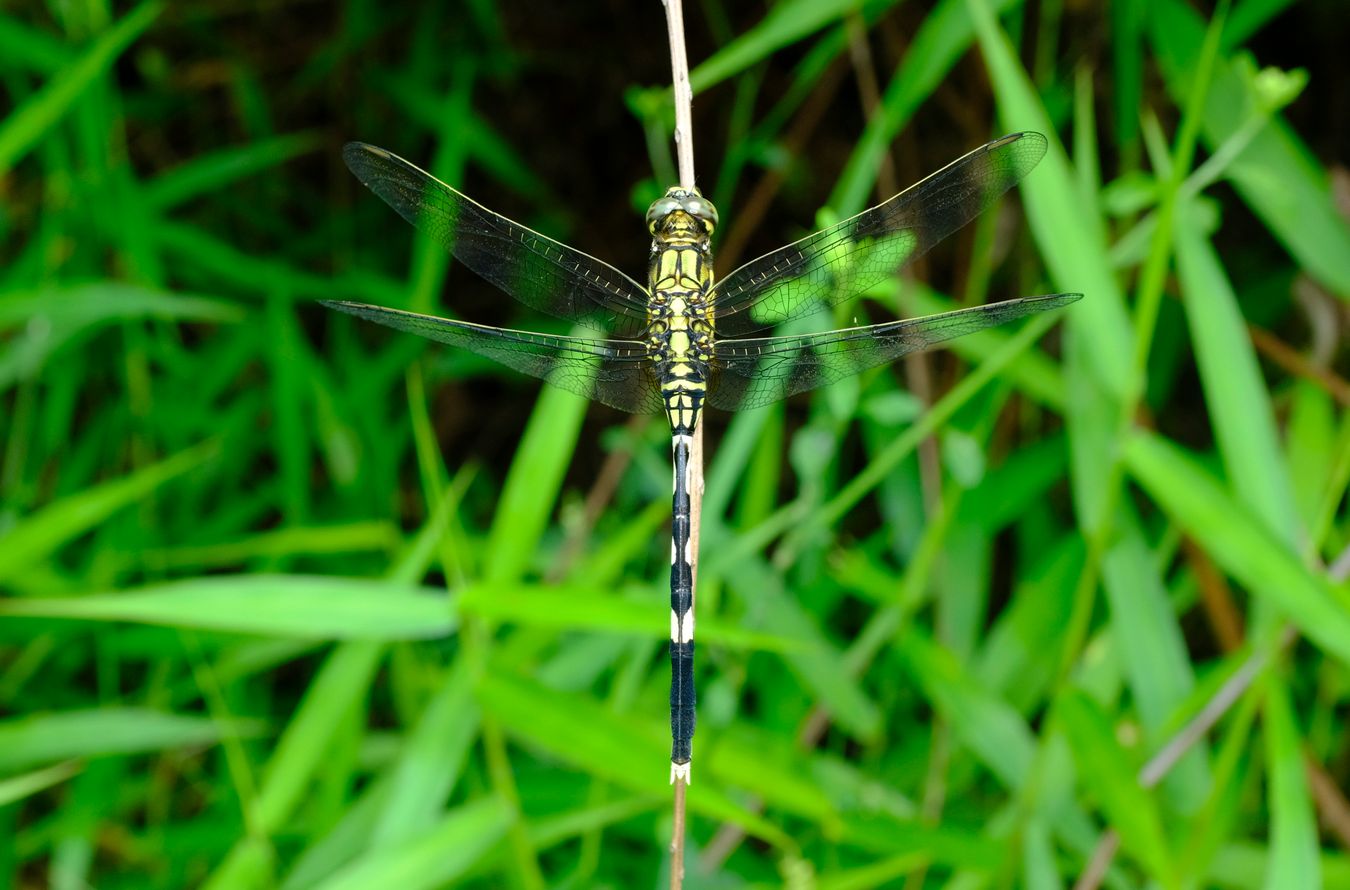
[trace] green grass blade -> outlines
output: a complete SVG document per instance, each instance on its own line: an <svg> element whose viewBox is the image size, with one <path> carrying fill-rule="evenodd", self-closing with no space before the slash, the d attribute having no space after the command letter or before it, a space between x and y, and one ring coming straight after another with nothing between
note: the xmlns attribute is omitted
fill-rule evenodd
<svg viewBox="0 0 1350 890"><path fill-rule="evenodd" d="M302 702L274 749L265 771L259 795L258 818L264 830L270 832L279 830L293 811L312 776L324 763L333 727L364 698L383 651L381 644L363 641L343 644L334 649L309 685Z"/></svg>
<svg viewBox="0 0 1350 890"><path fill-rule="evenodd" d="M427 703L416 725L409 731L406 742L389 775L389 788L383 797L380 814L369 835L370 847L377 848L408 842L419 832L429 828L444 805L465 766L479 731L479 712L473 699L474 659L465 652L444 675L444 682Z"/></svg>
<svg viewBox="0 0 1350 890"><path fill-rule="evenodd" d="M1214 250L1206 243L1184 206L1175 233L1177 265L1190 333L1215 434L1231 486L1241 500L1272 529L1276 536L1292 545L1297 528L1292 486L1285 472L1286 463L1280 449L1273 410L1255 352L1233 290Z"/></svg>
<svg viewBox="0 0 1350 890"><path fill-rule="evenodd" d="M798 42L858 9L860 5L856 0L787 0L772 7L761 21L694 68L690 73L690 84L696 95L755 64L777 51ZM888 0L883 4L872 4L876 6L891 5L895 0ZM669 105L668 97L662 104Z"/></svg>
<svg viewBox="0 0 1350 890"><path fill-rule="evenodd" d="M181 547L147 552L140 558L145 564L175 570L214 568L239 565L271 558L339 554L367 551L392 552L400 546L402 538L397 527L389 521L356 521L339 525L313 526L291 526L224 542Z"/></svg>
<svg viewBox="0 0 1350 890"><path fill-rule="evenodd" d="M500 798L488 797L452 810L437 825L401 845L360 858L318 886L324 890L382 890L393 887L409 890L441 887L459 877L478 864L497 842L503 838L513 817L512 809Z"/></svg>
<svg viewBox="0 0 1350 890"><path fill-rule="evenodd" d="M1022 718L1003 700L984 689L971 677L966 675L956 657L916 630L910 630L903 635L900 645L905 664L927 697L944 715L958 738L975 752L991 771L1010 788L1017 788L1030 775L1035 751L1034 738Z"/></svg>
<svg viewBox="0 0 1350 890"><path fill-rule="evenodd" d="M362 790L361 794L351 802L340 820L296 857L292 867L280 885L280 890L309 890L367 851L380 812L387 801L391 778L387 774L377 778Z"/></svg>
<svg viewBox="0 0 1350 890"><path fill-rule="evenodd" d="M630 595L616 596L596 593L592 588L577 586L494 585L484 584L464 588L456 597L456 611L494 622L507 622L553 630L589 630L646 636L655 639L668 639L668 627L653 618L653 605L661 600L654 588L635 588ZM730 648L781 652L802 651L812 647L805 639L788 635L752 631L709 616L698 621L699 639Z"/></svg>
<svg viewBox="0 0 1350 890"><path fill-rule="evenodd" d="M121 593L98 594L66 599L14 599L0 601L0 615L21 615L98 621L131 622L302 639L358 639L377 640L442 638L455 632L457 623L452 602L440 591L394 583L320 576L242 575L187 580Z"/></svg>
<svg viewBox="0 0 1350 890"><path fill-rule="evenodd" d="M297 710L274 747L265 767L254 811L251 815L259 833L267 837L283 829L317 774L329 758L334 728L341 725L365 697L385 649L382 644L361 641L344 643L334 649L310 683ZM260 847L265 837L249 836L237 842L202 885L210 890L227 890L244 882L266 881L272 858Z"/></svg>
<svg viewBox="0 0 1350 890"><path fill-rule="evenodd" d="M1268 849L1254 842L1236 842L1226 846L1220 850L1207 877L1211 885L1236 890L1254 890L1264 887L1262 880L1269 867L1270 856ZM1350 858L1343 854L1323 854L1320 859L1320 868L1323 879L1322 888L1350 887Z"/></svg>
<svg viewBox="0 0 1350 890"><path fill-rule="evenodd" d="M236 183L317 149L324 144L320 136L313 133L295 133L258 140L196 157L164 173L145 183L143 195L145 200L158 211L165 212L198 196L226 189Z"/></svg>
<svg viewBox="0 0 1350 890"><path fill-rule="evenodd" d="M1168 887L1179 887L1171 865L1160 813L1151 795L1142 788L1137 779L1137 767L1119 746L1109 720L1099 706L1083 693L1073 692L1059 698L1056 711L1069 739L1079 777L1085 786L1093 790L1111 825L1119 833L1123 847L1148 866L1149 873Z"/></svg>
<svg viewBox="0 0 1350 890"><path fill-rule="evenodd" d="M158 2L147 2L131 11L90 45L79 58L56 73L41 90L31 96L0 123L0 177L5 174L46 135L47 131L69 112L81 96L156 19L164 7Z"/></svg>
<svg viewBox="0 0 1350 890"><path fill-rule="evenodd" d="M180 292L171 292L114 281L100 281L32 291L11 291L0 296L0 328L17 328L37 320L43 320L54 327L77 330L97 324L143 318L179 321L234 323L244 320L245 312L239 305L223 300Z"/></svg>
<svg viewBox="0 0 1350 890"><path fill-rule="evenodd" d="M1110 391L1120 395L1129 377L1131 327L1120 288L1112 275L1106 252L1105 226L1089 197L1080 194L1063 148L1053 134L1052 123L1020 62L984 0L968 0L968 5L999 104L1000 123L1008 130L1036 130L1050 137L1047 155L1020 188L1039 251L1061 290L1084 293L1084 299L1068 310L1074 327L1093 345L1087 357L1098 381Z"/></svg>
<svg viewBox="0 0 1350 890"><path fill-rule="evenodd" d="M484 712L496 718L508 733L538 750L634 791L661 799L669 786L666 770L669 740L659 721L651 720L638 725L615 714L587 698L563 693L492 671L480 683L478 697ZM789 844L787 836L776 826L732 801L706 780L697 794L689 795L690 811L740 826L752 835L777 845Z"/></svg>
<svg viewBox="0 0 1350 890"><path fill-rule="evenodd" d="M1315 812L1307 784L1303 737L1295 720L1288 690L1277 675L1267 678L1265 693L1265 732L1271 818L1270 856L1265 873L1265 887L1269 890L1288 887L1323 887L1318 856L1320 851L1319 832Z"/></svg>
<svg viewBox="0 0 1350 890"><path fill-rule="evenodd" d="M1194 685L1183 633L1158 571L1156 555L1146 546L1136 517L1129 513L1116 522L1121 534L1103 558L1102 576L1111 612L1111 634L1146 735L1153 748L1162 744L1171 716L1184 704ZM1197 746L1168 776L1166 788L1177 811L1190 814L1199 806L1209 788L1203 745Z"/></svg>
<svg viewBox="0 0 1350 890"><path fill-rule="evenodd" d="M1323 649L1350 664L1350 610L1347 596L1313 573L1265 525L1231 497L1216 480L1176 446L1152 434L1138 433L1127 442L1124 454L1131 473L1143 488L1225 569L1257 595L1269 600L1297 624L1302 632Z"/></svg>
<svg viewBox="0 0 1350 890"><path fill-rule="evenodd" d="M571 461L587 406L586 399L550 386L545 386L522 436L503 487L486 547L483 576L487 582L507 582L516 580L528 570L535 559L540 540L560 491L563 476Z"/></svg>
<svg viewBox="0 0 1350 890"><path fill-rule="evenodd" d="M784 662L818 705L828 711L834 723L865 741L878 738L883 723L881 713L877 705L850 672L843 653L826 637L816 617L788 594L782 578L772 573L762 559L740 559L735 566L724 570L727 582L746 602L754 602L762 615L761 621L768 631L786 639L804 641L805 645L783 655Z"/></svg>
<svg viewBox="0 0 1350 890"><path fill-rule="evenodd" d="M67 45L42 29L27 27L12 17L0 17L0 57L4 58L6 65L15 68L24 68L51 75L70 64L77 54Z"/></svg>
<svg viewBox="0 0 1350 890"><path fill-rule="evenodd" d="M922 103L937 90L974 39L974 30L963 0L942 0L925 19L904 54L902 62L885 88L880 104L868 118L866 126L828 200L828 205L842 218L854 215L870 203L879 167L897 135ZM1012 5L1011 0L992 0L994 14L999 15Z"/></svg>
<svg viewBox="0 0 1350 890"><path fill-rule="evenodd" d="M105 707L95 710L40 713L0 721L0 771L15 772L42 765L71 759L137 754L217 744L225 735L256 736L262 728L254 721L233 721L226 723L194 715L177 714L142 708Z"/></svg>
<svg viewBox="0 0 1350 890"><path fill-rule="evenodd" d="M1334 206L1326 172L1319 167L1308 148L1285 122L1276 115L1259 130L1227 172L1237 190L1252 209L1299 262L1343 299L1350 299L1350 227ZM1204 39L1204 24L1190 6L1179 0L1163 0L1150 6L1149 30L1170 93L1184 98ZM1203 135L1214 151L1247 126L1262 99L1252 92L1238 65L1221 58L1216 64L1203 118Z"/></svg>
<svg viewBox="0 0 1350 890"><path fill-rule="evenodd" d="M75 775L81 770L78 763L70 761L0 780L0 807L15 803L63 782Z"/></svg>
<svg viewBox="0 0 1350 890"><path fill-rule="evenodd" d="M0 538L0 581L12 580L46 559L68 543L103 522L118 511L138 502L173 479L199 467L218 453L218 442L208 441L122 478L101 484L48 505L18 523Z"/></svg>

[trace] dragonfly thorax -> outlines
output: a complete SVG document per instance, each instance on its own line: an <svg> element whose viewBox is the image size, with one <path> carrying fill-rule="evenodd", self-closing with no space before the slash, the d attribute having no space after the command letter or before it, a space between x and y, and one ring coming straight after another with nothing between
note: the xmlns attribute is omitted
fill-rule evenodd
<svg viewBox="0 0 1350 890"><path fill-rule="evenodd" d="M707 387L708 367L714 348L712 314L708 303L712 282L712 264L709 241L717 219L715 209L695 190L672 189L649 210L648 221L653 238L650 270L647 339L651 357L654 361L668 418L674 432L688 434L696 428Z"/></svg>

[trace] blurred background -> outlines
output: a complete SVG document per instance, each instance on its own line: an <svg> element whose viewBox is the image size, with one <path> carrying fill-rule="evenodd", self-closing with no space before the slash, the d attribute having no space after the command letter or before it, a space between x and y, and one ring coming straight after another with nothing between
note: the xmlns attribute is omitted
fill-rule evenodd
<svg viewBox="0 0 1350 890"><path fill-rule="evenodd" d="M668 45L660 3L77 2L9 4L0 27L0 881L20 888L662 887L670 830L667 703L668 431L662 418L628 418L477 359L325 311L316 299L350 299L535 330L559 331L455 264L349 176L340 147L353 138L387 147L510 217L644 277L646 205L672 182ZM1347 513L1350 90L1345 9L1338 2L1113 2L700 0L686 8L699 183L720 209L719 272L876 202L996 136L1024 128L1047 133L1052 149L1021 187L899 279L835 310L834 327L1053 291L1085 293L1071 309L765 409L705 418L709 456L698 594L700 718L691 791L687 887L1350 888L1350 605Z"/></svg>

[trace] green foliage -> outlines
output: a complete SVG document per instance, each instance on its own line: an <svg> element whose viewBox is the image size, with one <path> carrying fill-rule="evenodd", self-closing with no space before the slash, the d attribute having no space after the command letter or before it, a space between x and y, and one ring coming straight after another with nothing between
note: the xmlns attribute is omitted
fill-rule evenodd
<svg viewBox="0 0 1350 890"><path fill-rule="evenodd" d="M347 138L384 144L514 217L641 275L645 244L633 203L667 185L671 107L660 4L124 4L94 1L0 12L0 251L0 829L0 882L20 888L659 887L668 866L666 590L670 467L664 424L626 419L477 360L322 311L313 301L346 298L542 330L359 188L337 160ZM720 270L868 204L1004 131L1042 130L1051 151L1016 194L924 264L930 286L897 280L840 309L837 326L1054 290L1085 293L1069 311L954 341L951 351L847 381L798 402L707 420L708 461L698 580L700 719L689 800L689 887L1069 887L1112 832L1119 844L1101 887L1350 887L1345 806L1350 688L1350 422L1343 321L1350 294L1350 231L1330 187L1335 118L1314 109L1347 61L1310 55L1307 72L1261 69L1278 35L1344 19L1326 3L1246 2L1202 15L1181 0L1085 5L939 0L926 13L906 3L787 0L751 8L715 1L688 5L699 170L722 214ZM1217 701L1224 716L1164 770L1153 759Z"/></svg>

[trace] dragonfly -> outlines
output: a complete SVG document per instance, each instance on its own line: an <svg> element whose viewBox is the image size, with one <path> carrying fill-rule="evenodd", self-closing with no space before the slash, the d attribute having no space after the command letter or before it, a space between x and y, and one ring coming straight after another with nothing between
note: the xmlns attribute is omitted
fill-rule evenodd
<svg viewBox="0 0 1350 890"><path fill-rule="evenodd" d="M673 187L651 205L645 220L652 239L646 286L608 264L499 215L393 153L366 143L349 143L344 149L344 161L359 179L416 228L443 244L460 262L526 306L597 331L595 338L506 329L349 301L323 301L333 309L475 353L553 385L631 413L665 413L671 429L674 471L670 591L670 662L671 781L690 782L696 704L694 673L693 557L690 551L690 448L705 406L733 412L763 406L831 383L960 336L1074 302L1081 294L1056 294L1014 299L935 315L801 335L772 336L775 326L823 311L886 281L984 210L1034 168L1047 150L1046 137L1032 131L1001 137L973 151L879 205L748 262L714 282L711 240L719 221L716 208L697 188Z"/></svg>

